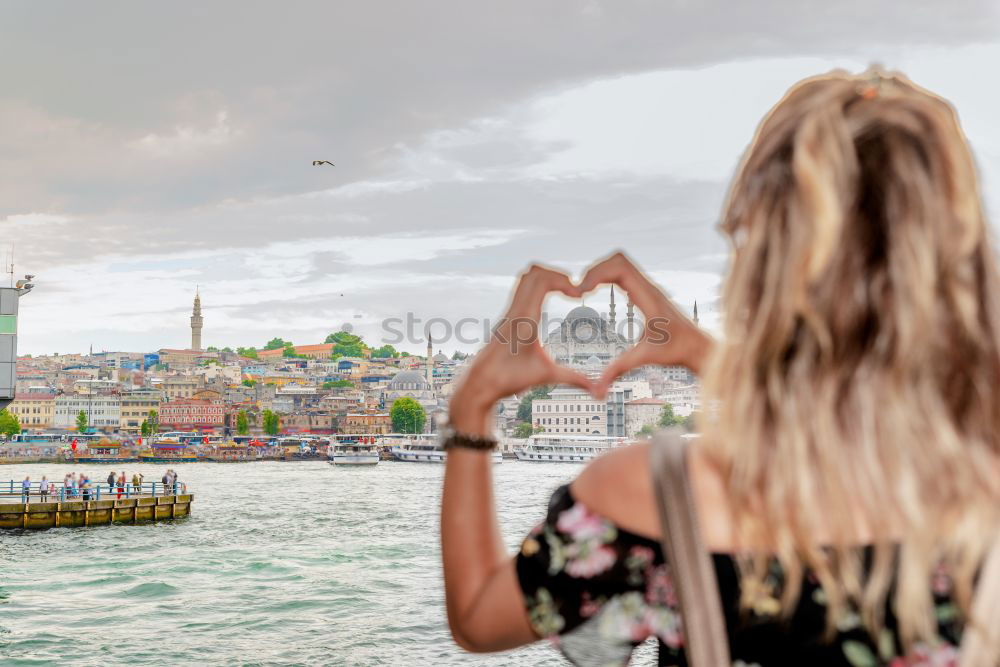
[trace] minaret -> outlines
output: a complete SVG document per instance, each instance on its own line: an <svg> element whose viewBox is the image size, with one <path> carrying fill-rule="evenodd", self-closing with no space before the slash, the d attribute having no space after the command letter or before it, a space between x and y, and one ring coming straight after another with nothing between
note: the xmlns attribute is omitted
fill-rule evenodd
<svg viewBox="0 0 1000 667"><path fill-rule="evenodd" d="M196 288L196 295L194 299L192 315L190 319L191 329L191 349L197 351L202 350L201 336L203 324L203 318L201 313L200 291Z"/></svg>
<svg viewBox="0 0 1000 667"><path fill-rule="evenodd" d="M433 360L432 339L429 329L427 333L428 338L427 343L426 375L427 382L433 387L433 375L432 371L433 365Z"/></svg>
<svg viewBox="0 0 1000 667"><path fill-rule="evenodd" d="M610 294L609 315L609 327L611 336L616 333L616 316L615 312L614 289L612 285Z"/></svg>
<svg viewBox="0 0 1000 667"><path fill-rule="evenodd" d="M697 301L694 302L693 313L693 321L696 327L697 325L698 327L699 320L698 316Z"/></svg>
<svg viewBox="0 0 1000 667"><path fill-rule="evenodd" d="M634 306L629 296L627 303L627 338L630 345L634 343Z"/></svg>

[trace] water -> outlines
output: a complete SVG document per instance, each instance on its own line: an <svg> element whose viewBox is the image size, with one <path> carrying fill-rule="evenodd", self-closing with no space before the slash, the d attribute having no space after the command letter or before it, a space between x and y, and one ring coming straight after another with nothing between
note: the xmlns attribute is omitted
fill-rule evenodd
<svg viewBox="0 0 1000 667"><path fill-rule="evenodd" d="M195 497L192 515L175 522L0 532L0 664L11 665L69 664L383 665L464 664L493 665L566 665L545 642L502 654L470 655L453 646L446 627L438 541L438 512L443 465L382 462L374 468L335 468L323 462L262 462L247 464L183 463L175 468ZM580 472L575 464L505 463L494 467L497 500L506 541L513 552L525 532L542 517L551 491ZM0 479L61 479L70 468L63 465L0 466ZM138 470L150 481L162 477L163 465L127 464L127 476ZM109 474L105 466L77 466L99 482ZM647 648L634 664L649 664L653 653Z"/></svg>

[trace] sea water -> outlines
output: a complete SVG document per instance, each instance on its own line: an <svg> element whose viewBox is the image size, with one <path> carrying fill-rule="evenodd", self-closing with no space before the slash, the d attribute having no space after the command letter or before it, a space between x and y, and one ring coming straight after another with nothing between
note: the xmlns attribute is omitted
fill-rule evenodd
<svg viewBox="0 0 1000 667"><path fill-rule="evenodd" d="M564 665L557 652L544 642L501 654L469 655L452 644L446 624L437 529L443 465L383 462L373 467L333 467L324 462L261 462L241 464L197 463L173 466L195 497L191 517L158 523L0 532L0 665L459 665ZM504 536L513 553L525 533L544 516L549 494L582 470L578 464L504 462L494 467L496 498ZM0 465L0 480L46 477L59 483L68 471L86 472L95 483L106 479L111 468L97 465ZM124 464L127 479L136 471L157 482L167 467L162 465ZM654 663L654 652L647 645L632 664Z"/></svg>

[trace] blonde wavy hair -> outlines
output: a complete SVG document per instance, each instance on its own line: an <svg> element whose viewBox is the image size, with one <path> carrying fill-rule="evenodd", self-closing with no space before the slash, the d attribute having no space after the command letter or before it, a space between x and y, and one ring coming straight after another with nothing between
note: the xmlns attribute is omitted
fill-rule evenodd
<svg viewBox="0 0 1000 667"><path fill-rule="evenodd" d="M846 610L857 611L873 635L883 628L885 605L892 604L904 644L937 637L931 582L937 567L947 566L961 610L968 612L975 575L996 532L1000 505L1000 318L997 263L986 229L972 156L951 105L898 74L872 70L859 76L836 72L797 83L763 120L732 184L721 223L735 250L723 291L724 335L708 363L704 379L705 398L715 409L704 425L706 448L724 470L742 545L767 545L784 568L783 610L791 613L806 569L819 579L828 600L828 633ZM740 557L745 606L767 581L769 559L759 555ZM869 562L860 541L875 546Z"/></svg>

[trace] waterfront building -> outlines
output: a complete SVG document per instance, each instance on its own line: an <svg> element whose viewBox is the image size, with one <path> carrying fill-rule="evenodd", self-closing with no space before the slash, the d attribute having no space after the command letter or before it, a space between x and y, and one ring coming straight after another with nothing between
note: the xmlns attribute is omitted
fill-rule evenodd
<svg viewBox="0 0 1000 667"><path fill-rule="evenodd" d="M665 401L658 399L648 397L632 399L624 404L625 436L633 439L643 427L648 425L657 426L662 412Z"/></svg>
<svg viewBox="0 0 1000 667"><path fill-rule="evenodd" d="M34 429L45 430L53 427L55 404L55 393L32 392L28 393L17 393L13 402L8 405L7 410L17 416L23 429Z"/></svg>
<svg viewBox="0 0 1000 667"><path fill-rule="evenodd" d="M188 427L203 428L221 427L224 422L225 409L221 402L195 399L177 399L161 404L159 412L159 421L162 426L180 429Z"/></svg>
<svg viewBox="0 0 1000 667"><path fill-rule="evenodd" d="M336 418L329 413L317 410L308 410L281 415L281 427L286 432L332 433L338 425Z"/></svg>
<svg viewBox="0 0 1000 667"><path fill-rule="evenodd" d="M53 427L58 429L75 430L77 426L77 416L82 411L88 415L88 425L93 428L106 431L118 429L121 418L119 397L115 395L87 394L64 394L55 397L54 404Z"/></svg>
<svg viewBox="0 0 1000 667"><path fill-rule="evenodd" d="M607 407L606 416L607 431L606 435L614 437L624 437L626 433L624 404L636 398L634 387L616 381L609 389L605 398Z"/></svg>
<svg viewBox="0 0 1000 667"><path fill-rule="evenodd" d="M146 420L150 411L154 410L159 411L160 401L160 393L154 390L147 389L132 391L122 394L120 398L120 414L119 431L133 433L140 433L142 422Z"/></svg>
<svg viewBox="0 0 1000 667"><path fill-rule="evenodd" d="M557 387L550 392L549 398L537 398L532 401L532 426L543 428L545 433L594 435L608 435L607 424L608 406L605 401L598 401L587 393L574 387Z"/></svg>
<svg viewBox="0 0 1000 667"><path fill-rule="evenodd" d="M386 434L392 432L392 424L390 414L386 412L380 413L347 413L341 423L341 431L345 433L356 434Z"/></svg>

